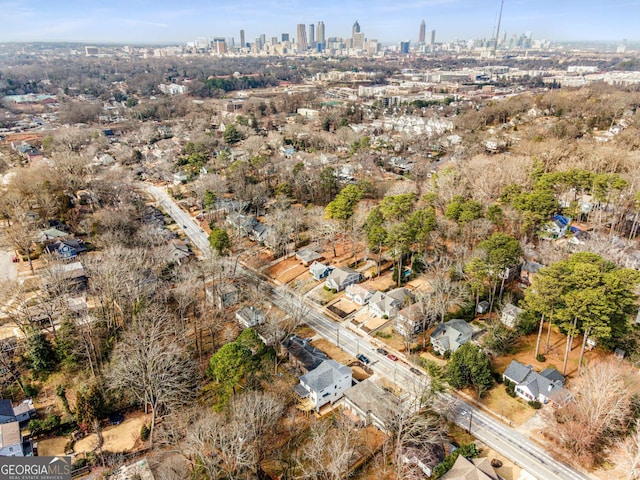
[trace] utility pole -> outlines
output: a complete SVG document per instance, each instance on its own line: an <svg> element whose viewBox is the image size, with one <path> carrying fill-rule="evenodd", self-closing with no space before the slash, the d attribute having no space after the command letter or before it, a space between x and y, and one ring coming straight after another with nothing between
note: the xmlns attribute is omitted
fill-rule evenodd
<svg viewBox="0 0 640 480"><path fill-rule="evenodd" d="M340 331L338 326L336 329L337 334L336 332L337 343L336 341L338 347L340 347L340 344L339 339L340 341L339 333Z"/></svg>
<svg viewBox="0 0 640 480"><path fill-rule="evenodd" d="M471 434L471 430L473 414L473 410L470 410L469 422L468 433Z"/></svg>

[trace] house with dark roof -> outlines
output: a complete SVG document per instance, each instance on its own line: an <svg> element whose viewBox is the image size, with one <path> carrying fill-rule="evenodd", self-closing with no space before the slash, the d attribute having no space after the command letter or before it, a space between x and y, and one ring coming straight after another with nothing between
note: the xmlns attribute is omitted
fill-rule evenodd
<svg viewBox="0 0 640 480"><path fill-rule="evenodd" d="M10 423L16 421L15 415L11 401L6 399L0 399L0 424Z"/></svg>
<svg viewBox="0 0 640 480"><path fill-rule="evenodd" d="M442 462L446 458L444 446L438 443L432 444L421 445L416 442L407 441L402 447L401 456L402 462L406 464L414 467L420 470L425 476L430 477L433 473L434 468Z"/></svg>
<svg viewBox="0 0 640 480"><path fill-rule="evenodd" d="M541 232L541 237L549 239L558 239L564 237L570 228L571 218L563 216L558 214L553 216L550 222L547 223L543 228Z"/></svg>
<svg viewBox="0 0 640 480"><path fill-rule="evenodd" d="M448 351L453 353L461 346L471 340L473 333L473 329L465 320L459 319L454 319L447 322L439 324L430 336L430 341L435 351L443 354Z"/></svg>
<svg viewBox="0 0 640 480"><path fill-rule="evenodd" d="M344 392L352 387L352 372L350 367L340 364L334 360L329 359L322 362L319 366L300 377L300 383L294 387L294 391L303 399L307 399L316 411L317 413L321 407L329 403L333 404L343 396Z"/></svg>
<svg viewBox="0 0 640 480"><path fill-rule="evenodd" d="M65 260L70 260L76 257L80 253L85 252L87 249L82 240L71 238L57 238L54 242L45 244L44 250L48 253L54 254Z"/></svg>
<svg viewBox="0 0 640 480"><path fill-rule="evenodd" d="M554 369L548 368L539 373L534 371L531 365L526 366L514 360L513 360L503 374L503 379L515 383L515 391L517 395L527 401L538 401L544 405L550 401L558 405L563 405L569 402L572 396L570 392L563 387L565 378L558 370Z"/></svg>
<svg viewBox="0 0 640 480"><path fill-rule="evenodd" d="M542 264L532 261L528 261L521 267L520 276L520 281L525 285L531 285L534 277L539 271L543 266Z"/></svg>
<svg viewBox="0 0 640 480"><path fill-rule="evenodd" d="M318 367L321 363L329 358L326 353L312 346L308 339L304 339L296 335L292 335L282 342L282 347L288 356L289 361L295 366L299 368L305 373Z"/></svg>

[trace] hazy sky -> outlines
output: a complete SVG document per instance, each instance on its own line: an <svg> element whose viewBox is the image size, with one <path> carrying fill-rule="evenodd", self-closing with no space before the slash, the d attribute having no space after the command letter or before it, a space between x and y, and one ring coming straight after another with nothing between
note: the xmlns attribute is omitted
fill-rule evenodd
<svg viewBox="0 0 640 480"><path fill-rule="evenodd" d="M201 0L178 1L154 0L0 0L0 41L78 41L82 42L155 43L184 42L212 36L234 37L238 43L240 29L245 29L246 41L252 41L263 32L269 38L285 32L295 36L297 23L314 24L321 20L325 23L326 36L350 36L352 23L357 19L366 38L375 38L384 43L405 40L417 41L420 22L424 17L428 31L437 30L436 41L490 37L496 25L501 0ZM501 31L509 35L531 32L534 38L554 40L640 40L640 0L505 0Z"/></svg>

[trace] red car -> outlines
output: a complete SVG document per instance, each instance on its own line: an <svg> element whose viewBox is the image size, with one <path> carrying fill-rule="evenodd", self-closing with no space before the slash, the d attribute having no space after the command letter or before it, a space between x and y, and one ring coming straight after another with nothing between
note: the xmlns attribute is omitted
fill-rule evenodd
<svg viewBox="0 0 640 480"><path fill-rule="evenodd" d="M395 355L389 353L388 355L387 353L387 356L390 360L395 361L399 360L398 359Z"/></svg>

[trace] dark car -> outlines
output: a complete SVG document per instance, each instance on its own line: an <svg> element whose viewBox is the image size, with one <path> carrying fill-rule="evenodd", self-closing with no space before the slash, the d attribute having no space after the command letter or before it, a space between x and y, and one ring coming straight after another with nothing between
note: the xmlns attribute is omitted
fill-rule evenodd
<svg viewBox="0 0 640 480"><path fill-rule="evenodd" d="M410 368L410 372L416 375L421 376L422 374L422 372L416 368L412 367Z"/></svg>
<svg viewBox="0 0 640 480"><path fill-rule="evenodd" d="M389 353L388 355L387 353L387 356L390 360L395 361L399 360L398 359L398 357L394 355Z"/></svg>
<svg viewBox="0 0 640 480"><path fill-rule="evenodd" d="M389 353L383 348L377 348L376 351L382 355L386 355L385 356Z"/></svg>
<svg viewBox="0 0 640 480"><path fill-rule="evenodd" d="M362 354L358 354L356 358L361 361L361 362L365 364L369 364L370 362L370 361L366 356Z"/></svg>

